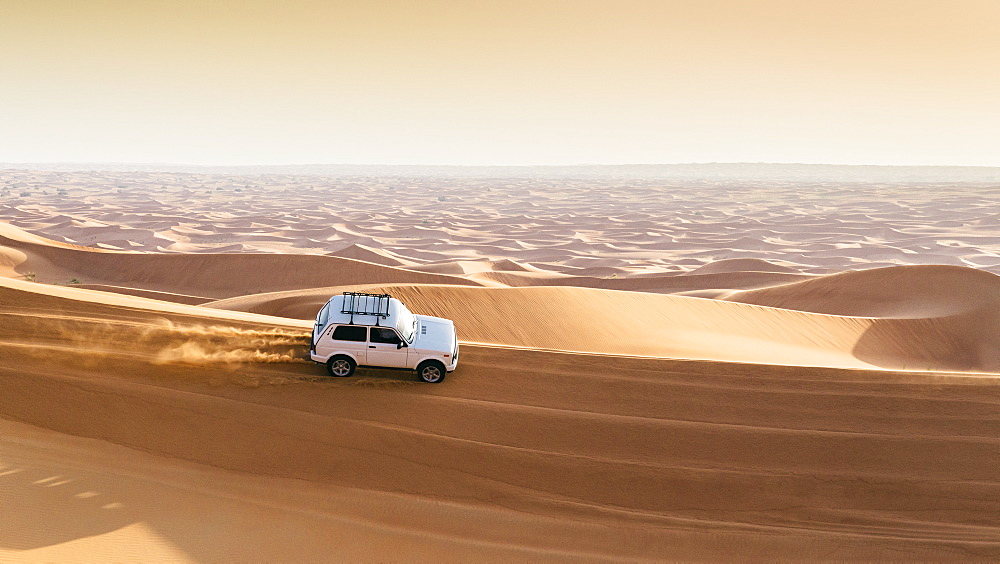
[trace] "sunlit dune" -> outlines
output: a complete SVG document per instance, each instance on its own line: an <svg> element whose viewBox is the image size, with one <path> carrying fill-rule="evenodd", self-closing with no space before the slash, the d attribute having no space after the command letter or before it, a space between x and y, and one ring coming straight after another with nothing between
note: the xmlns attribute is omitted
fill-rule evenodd
<svg viewBox="0 0 1000 564"><path fill-rule="evenodd" d="M747 205L721 193L746 189L721 184L701 198L706 186L636 184L625 191L598 180L585 198L578 179L556 191L501 180L353 179L344 192L305 178L180 175L172 184L164 173L38 173L36 185L68 190L75 197L0 202L0 546L0 560L380 561L839 560L995 560L1000 554L1000 470L996 455L1000 440L1000 232L987 187L964 186L946 210L936 207L937 191L915 187L900 208L867 196L881 187L758 185ZM418 383L411 372L364 368L351 378L332 378L307 358L313 317L330 296L346 290L388 291L415 312L454 319L462 346L459 368L440 384ZM392 207L384 204L388 189L400 194Z"/></svg>

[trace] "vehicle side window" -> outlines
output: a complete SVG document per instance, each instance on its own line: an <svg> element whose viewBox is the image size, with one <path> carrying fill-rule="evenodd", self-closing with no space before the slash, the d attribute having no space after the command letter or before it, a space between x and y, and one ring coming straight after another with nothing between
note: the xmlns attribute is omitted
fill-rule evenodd
<svg viewBox="0 0 1000 564"><path fill-rule="evenodd" d="M332 339L344 341L365 342L367 338L367 328L362 326L337 326L333 332Z"/></svg>
<svg viewBox="0 0 1000 564"><path fill-rule="evenodd" d="M389 328L371 327L370 341L374 343L398 344L402 341L393 329Z"/></svg>

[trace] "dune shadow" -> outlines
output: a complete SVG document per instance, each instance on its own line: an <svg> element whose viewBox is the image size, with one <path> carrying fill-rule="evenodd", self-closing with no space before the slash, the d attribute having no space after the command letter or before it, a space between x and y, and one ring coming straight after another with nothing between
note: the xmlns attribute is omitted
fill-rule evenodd
<svg viewBox="0 0 1000 564"><path fill-rule="evenodd" d="M983 357L981 339L975 332L958 330L949 323L934 319L876 319L853 346L852 354L860 360L885 369L965 371L990 370L988 359Z"/></svg>
<svg viewBox="0 0 1000 564"><path fill-rule="evenodd" d="M147 479L115 471L73 470L57 463L25 463L0 461L0 561L39 558L32 551L49 549L70 543L67 547L54 549L59 556L47 557L72 560L105 558L88 553L94 544L79 544L80 553L74 553L73 541L84 542L136 526L140 528L98 542L106 554L120 554L121 561L176 559L196 561L302 561L295 554L318 554L325 540L319 532L324 530L307 519L297 521L294 513L275 513L273 508L190 489L178 488L157 479ZM267 535L251 535L251 531L259 530L263 522L279 527ZM306 524L304 528L278 526L292 521ZM113 457L107 464L123 464Z"/></svg>
<svg viewBox="0 0 1000 564"><path fill-rule="evenodd" d="M127 498L117 491L111 480L56 470L0 465L0 549L29 550L64 543L78 539L108 533L125 527L138 521Z"/></svg>

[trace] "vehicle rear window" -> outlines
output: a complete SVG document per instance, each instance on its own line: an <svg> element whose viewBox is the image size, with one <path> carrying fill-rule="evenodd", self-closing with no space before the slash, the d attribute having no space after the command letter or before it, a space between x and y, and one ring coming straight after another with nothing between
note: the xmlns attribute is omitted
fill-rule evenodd
<svg viewBox="0 0 1000 564"><path fill-rule="evenodd" d="M316 325L321 331L326 325L328 321L330 304L328 302L319 312L316 319Z"/></svg>
<svg viewBox="0 0 1000 564"><path fill-rule="evenodd" d="M365 342L367 339L367 328L362 326L337 326L333 332L332 339L344 341Z"/></svg>

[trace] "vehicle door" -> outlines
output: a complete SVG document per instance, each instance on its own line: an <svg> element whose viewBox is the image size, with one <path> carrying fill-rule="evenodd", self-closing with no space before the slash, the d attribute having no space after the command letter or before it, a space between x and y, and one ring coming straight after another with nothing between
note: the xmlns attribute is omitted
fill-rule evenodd
<svg viewBox="0 0 1000 564"><path fill-rule="evenodd" d="M405 346L399 347L401 343L405 345L395 329L388 327L370 327L370 336L368 344L368 364L372 366L399 368L409 368L408 362L408 354L409 348Z"/></svg>
<svg viewBox="0 0 1000 564"><path fill-rule="evenodd" d="M343 352L348 352L353 356L359 365L364 364L369 364L368 360L367 337L367 327L354 325L341 325L334 328L331 334L331 338L329 344L332 348L332 353Z"/></svg>

